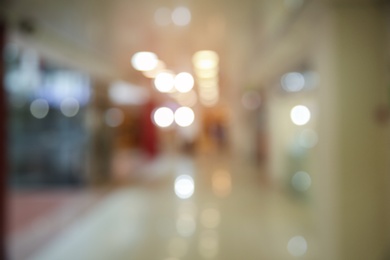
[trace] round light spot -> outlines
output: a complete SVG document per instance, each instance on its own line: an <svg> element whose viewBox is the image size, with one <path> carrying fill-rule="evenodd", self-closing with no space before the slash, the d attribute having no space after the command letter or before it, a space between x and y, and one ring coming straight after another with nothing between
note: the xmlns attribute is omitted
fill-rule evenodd
<svg viewBox="0 0 390 260"><path fill-rule="evenodd" d="M305 106L300 105L293 107L290 113L290 116L293 123L297 125L304 125L308 123L311 117L311 115L310 110Z"/></svg>
<svg viewBox="0 0 390 260"><path fill-rule="evenodd" d="M179 7L175 8L171 15L173 23L176 25L181 26L185 26L189 24L191 20L191 13L188 8L184 7Z"/></svg>
<svg viewBox="0 0 390 260"><path fill-rule="evenodd" d="M149 71L155 69L158 64L158 60L157 55L151 52L137 52L132 56L131 63L134 69L138 70L139 71Z"/></svg>
<svg viewBox="0 0 390 260"><path fill-rule="evenodd" d="M175 194L181 199L185 199L189 198L193 195L194 191L194 182L192 177L188 175L181 175L176 178L174 187L175 191Z"/></svg>
<svg viewBox="0 0 390 260"><path fill-rule="evenodd" d="M304 237L300 236L294 236L294 237L290 239L287 246L288 252L292 255L297 257L302 256L307 252L307 247L308 249L307 243Z"/></svg>
<svg viewBox="0 0 390 260"><path fill-rule="evenodd" d="M206 79L212 79L217 78L219 70L218 69L215 65L211 65L215 67L206 69L199 68L195 68L195 73L199 80Z"/></svg>
<svg viewBox="0 0 390 260"><path fill-rule="evenodd" d="M33 116L38 119L40 119L45 118L49 111L49 106L48 102L44 99L37 99L33 101L30 106L30 111Z"/></svg>
<svg viewBox="0 0 390 260"><path fill-rule="evenodd" d="M303 89L305 85L305 80L304 76L300 73L294 72L284 74L281 80L281 83L284 90L288 92L297 92Z"/></svg>
<svg viewBox="0 0 390 260"><path fill-rule="evenodd" d="M194 113L192 109L188 107L180 107L175 111L174 118L176 123L180 126L185 127L191 125L194 121L195 117Z"/></svg>
<svg viewBox="0 0 390 260"><path fill-rule="evenodd" d="M174 85L174 76L172 73L168 72L159 72L155 78L154 83L156 89L160 92L165 93L169 92L173 89Z"/></svg>
<svg viewBox="0 0 390 260"><path fill-rule="evenodd" d="M104 118L107 125L111 127L117 127L123 123L124 119L124 115L123 111L117 108L109 108L105 113Z"/></svg>
<svg viewBox="0 0 390 260"><path fill-rule="evenodd" d="M302 171L297 171L293 176L291 180L292 185L295 190L303 192L303 191L307 191L310 188L311 184L311 179L310 175L306 172Z"/></svg>
<svg viewBox="0 0 390 260"><path fill-rule="evenodd" d="M157 9L154 14L154 19L157 25L162 26L166 26L170 24L171 22L171 12L169 8L163 7L158 9Z"/></svg>
<svg viewBox="0 0 390 260"><path fill-rule="evenodd" d="M67 117L73 117L78 113L79 109L79 102L74 98L68 97L63 100L60 105L61 112Z"/></svg>
<svg viewBox="0 0 390 260"><path fill-rule="evenodd" d="M177 74L174 81L174 84L176 88L179 92L184 93L188 92L193 88L194 84L194 80L193 76L190 73L184 72Z"/></svg>
<svg viewBox="0 0 390 260"><path fill-rule="evenodd" d="M174 114L172 110L170 108L166 107L161 107L157 109L152 113L153 115L153 122L158 126L164 128L169 126L173 123L174 119Z"/></svg>

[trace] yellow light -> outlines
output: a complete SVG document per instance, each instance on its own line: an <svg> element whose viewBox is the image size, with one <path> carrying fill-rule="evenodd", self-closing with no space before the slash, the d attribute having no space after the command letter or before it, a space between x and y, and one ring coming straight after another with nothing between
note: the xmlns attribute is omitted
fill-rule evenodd
<svg viewBox="0 0 390 260"><path fill-rule="evenodd" d="M199 51L194 54L193 57L193 63L196 68L201 69L212 69L216 67L217 67L219 60L218 54L216 52L209 50L202 50L204 51Z"/></svg>
<svg viewBox="0 0 390 260"><path fill-rule="evenodd" d="M203 87L207 87L216 86L214 87L218 86L218 78L214 77L215 78L199 78L197 82L199 83L197 84Z"/></svg>
<svg viewBox="0 0 390 260"><path fill-rule="evenodd" d="M199 95L201 103L206 106L211 106L215 105L218 101L219 97L218 84L218 68L219 58L217 53L213 51L209 50L203 50L195 53L192 59L195 73L197 77L197 83L199 87Z"/></svg>
<svg viewBox="0 0 390 260"><path fill-rule="evenodd" d="M195 72L196 76L200 78L214 78L218 76L218 68L213 68L211 69L205 69L207 70L201 69L196 69Z"/></svg>

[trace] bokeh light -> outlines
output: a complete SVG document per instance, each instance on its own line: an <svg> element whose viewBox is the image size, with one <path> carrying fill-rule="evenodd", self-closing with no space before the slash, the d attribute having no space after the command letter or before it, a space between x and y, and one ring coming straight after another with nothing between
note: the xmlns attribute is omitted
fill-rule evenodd
<svg viewBox="0 0 390 260"><path fill-rule="evenodd" d="M302 171L297 171L293 176L291 180L292 185L295 190L303 192L308 190L310 188L311 184L311 179L310 175L306 172Z"/></svg>
<svg viewBox="0 0 390 260"><path fill-rule="evenodd" d="M213 51L209 50L203 50L196 52L193 56L192 60L194 67L195 74L197 77L197 84L199 88L199 94L200 102L205 106L211 107L218 103L219 98L218 79L218 73L219 67L218 65L219 61L219 57L217 53Z"/></svg>
<svg viewBox="0 0 390 260"><path fill-rule="evenodd" d="M215 78L219 75L218 74L219 71L217 67L212 67L214 68L203 69L197 68L195 72L195 75L200 78L198 79L204 79Z"/></svg>
<svg viewBox="0 0 390 260"><path fill-rule="evenodd" d="M159 91L163 93L166 93L171 91L174 87L174 76L172 73L168 72L162 72L158 73L154 81L155 88Z"/></svg>
<svg viewBox="0 0 390 260"><path fill-rule="evenodd" d="M298 106L293 107L290 113L290 116L293 123L297 125L304 125L308 123L311 117L311 115L310 111L307 107L302 105L298 105Z"/></svg>
<svg viewBox="0 0 390 260"><path fill-rule="evenodd" d="M166 107L161 107L157 109L152 113L153 122L159 127L163 127L162 128L168 127L173 123L174 119L174 114L172 110L170 108Z"/></svg>
<svg viewBox="0 0 390 260"><path fill-rule="evenodd" d="M306 241L304 237L300 236L293 236L289 241L287 246L288 252L292 255L296 257L302 256L307 252L308 246Z"/></svg>
<svg viewBox="0 0 390 260"><path fill-rule="evenodd" d="M33 101L30 106L30 111L33 116L38 119L42 119L42 118L46 117L49 111L49 106L48 102L44 99L37 99Z"/></svg>
<svg viewBox="0 0 390 260"><path fill-rule="evenodd" d="M79 103L75 98L69 97L63 100L60 105L61 112L67 117L71 117L75 116L78 112L80 107Z"/></svg>
<svg viewBox="0 0 390 260"><path fill-rule="evenodd" d="M175 192L176 195L181 199L185 199L189 198L193 195L195 186L194 187L194 182L192 177L188 175L179 175L175 180L174 188Z"/></svg>
<svg viewBox="0 0 390 260"><path fill-rule="evenodd" d="M194 121L195 117L194 113L192 109L188 107L180 107L175 111L174 118L175 121L179 126L184 127L191 125Z"/></svg>
<svg viewBox="0 0 390 260"><path fill-rule="evenodd" d="M104 119L106 124L111 127L117 127L121 125L123 123L124 119L124 114L122 110L117 108L110 108L105 112Z"/></svg>
<svg viewBox="0 0 390 260"><path fill-rule="evenodd" d="M305 80L304 76L300 73L296 72L290 72L292 73L288 73L282 76L281 83L283 89L288 92L297 92L303 89L305 85Z"/></svg>
<svg viewBox="0 0 390 260"><path fill-rule="evenodd" d="M217 67L219 60L218 54L216 52L209 50L204 50L196 52L193 56L193 63L197 69L204 70L209 70L214 69Z"/></svg>
<svg viewBox="0 0 390 260"><path fill-rule="evenodd" d="M138 70L139 71L149 71L155 69L158 64L158 60L157 55L151 52L137 52L132 56L131 63L134 69Z"/></svg>
<svg viewBox="0 0 390 260"><path fill-rule="evenodd" d="M171 16L172 18L173 23L178 26L185 26L189 24L191 20L191 14L190 10L186 7L181 6L174 9Z"/></svg>
<svg viewBox="0 0 390 260"><path fill-rule="evenodd" d="M182 73L177 74L174 81L175 88L180 92L183 93L189 92L193 87L194 85L194 80L193 76L189 73L185 72L180 72Z"/></svg>

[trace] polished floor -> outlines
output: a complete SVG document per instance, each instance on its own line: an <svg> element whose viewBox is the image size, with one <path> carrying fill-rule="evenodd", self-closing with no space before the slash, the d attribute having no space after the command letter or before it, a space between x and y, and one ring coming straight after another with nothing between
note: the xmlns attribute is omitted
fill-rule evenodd
<svg viewBox="0 0 390 260"><path fill-rule="evenodd" d="M107 193L96 203L38 250L26 259L47 260L107 260L124 259L145 260L218 259L222 260L255 259L317 259L315 228L311 214L310 199L295 195L283 185L275 185L261 166L255 165L248 160L240 159L227 155L222 156L208 154L195 158L182 155L162 156L145 166L137 174L138 181L127 186L122 186Z"/></svg>

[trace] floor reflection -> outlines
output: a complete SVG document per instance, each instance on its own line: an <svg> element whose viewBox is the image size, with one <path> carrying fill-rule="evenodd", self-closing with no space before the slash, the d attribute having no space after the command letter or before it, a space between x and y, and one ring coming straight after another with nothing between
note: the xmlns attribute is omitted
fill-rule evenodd
<svg viewBox="0 0 390 260"><path fill-rule="evenodd" d="M315 259L315 240L310 213L310 203L291 196L282 190L263 181L264 170L247 162L226 156L206 156L194 158L180 156L174 157L165 156L156 160L151 164L145 165L139 182L130 186L118 188L110 192L85 214L70 224L68 228L35 254L32 258L37 260L54 259L155 259L167 260L188 259L284 259Z"/></svg>

